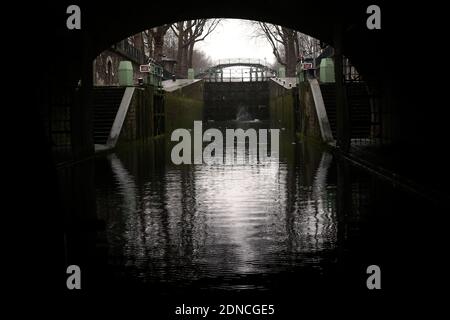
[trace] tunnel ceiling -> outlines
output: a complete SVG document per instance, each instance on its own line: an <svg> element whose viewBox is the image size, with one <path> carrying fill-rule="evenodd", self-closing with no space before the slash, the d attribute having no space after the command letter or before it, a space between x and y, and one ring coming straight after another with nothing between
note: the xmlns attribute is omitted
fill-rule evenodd
<svg viewBox="0 0 450 320"><path fill-rule="evenodd" d="M250 0L245 2L232 0L220 3L212 1L171 2L167 1L142 1L126 3L118 3L111 1L83 1L79 4L82 11L82 31L69 31L66 27L66 7L73 2L64 1L33 5L29 12L34 13L30 19L38 19L33 31L36 37L30 40L41 50L36 51L36 58L45 59L48 63L37 66L42 75L48 77L50 81L58 77L57 83L70 83L80 78L81 66L89 64L101 52L122 39L148 28L167 23L196 18L236 18L258 20L283 25L310 35L332 45L336 25L340 24L344 32L344 53L352 62L366 79L378 82L389 82L401 73L406 79L416 76L408 63L399 63L405 57L411 60L408 51L416 41L416 35L424 32L423 28L430 26L412 22L407 25L405 21L412 16L426 15L433 8L411 5L398 7L385 1L376 1L382 8L382 30L367 30L366 25L367 14L366 7L374 3L365 0L358 4L338 1L260 1ZM39 11L43 13L45 20L39 19Z"/></svg>

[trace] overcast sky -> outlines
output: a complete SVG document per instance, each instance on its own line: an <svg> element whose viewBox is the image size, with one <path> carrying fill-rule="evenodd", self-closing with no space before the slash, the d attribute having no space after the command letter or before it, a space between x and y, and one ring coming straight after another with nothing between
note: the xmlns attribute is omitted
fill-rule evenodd
<svg viewBox="0 0 450 320"><path fill-rule="evenodd" d="M214 31L204 41L196 43L196 48L203 51L215 61L220 59L237 58L255 58L263 60L267 58L267 63L271 63L275 61L270 44L265 39L261 38L255 39L254 34L254 28L248 20L230 19L224 19Z"/></svg>

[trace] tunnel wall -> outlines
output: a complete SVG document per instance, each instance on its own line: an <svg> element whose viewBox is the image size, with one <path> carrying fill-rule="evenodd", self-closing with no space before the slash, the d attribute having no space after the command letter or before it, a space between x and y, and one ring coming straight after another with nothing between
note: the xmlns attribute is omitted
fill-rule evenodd
<svg viewBox="0 0 450 320"><path fill-rule="evenodd" d="M67 99L66 90L76 85L80 79L89 87L92 76L92 61L96 56L116 42L149 27L195 18L224 17L254 19L283 25L313 36L335 47L338 38L342 38L342 52L352 63L380 97L383 115L383 135L394 144L427 147L446 144L446 117L435 117L447 109L436 95L427 92L438 92L445 82L416 80L423 78L433 79L435 72L427 72L417 66L417 55L402 54L400 62L391 52L402 52L416 41L415 34L426 33L438 43L440 33L434 31L441 25L420 21L409 25L406 33L403 24L398 24L398 17L415 15L432 17L437 13L434 6L409 5L407 9L383 0L383 30L369 30L366 26L366 10L368 3L355 4L329 1L328 3L305 1L301 3L302 10L292 10L292 4L280 2L276 4L254 1L225 6L218 6L211 2L180 3L174 11L171 3L146 3L130 8L125 15L122 6L97 2L83 2L83 30L68 30L64 22L67 18L66 9L70 2L62 1L50 5L34 4L27 10L21 10L22 15L29 13L25 20L35 27L35 34L40 35L32 38L28 47L36 47L34 60L48 62L35 64L32 70L41 79L33 87L29 106L34 106L26 113L33 114L30 132L41 130L40 113L45 113L49 100ZM93 145L89 133L91 126L90 111L85 102L90 97L85 93L81 102L70 108L75 116L72 122L74 158L81 158L93 152ZM42 134L42 145L52 143ZM432 108L433 112L424 112L424 108ZM274 7L279 14L274 15Z"/></svg>

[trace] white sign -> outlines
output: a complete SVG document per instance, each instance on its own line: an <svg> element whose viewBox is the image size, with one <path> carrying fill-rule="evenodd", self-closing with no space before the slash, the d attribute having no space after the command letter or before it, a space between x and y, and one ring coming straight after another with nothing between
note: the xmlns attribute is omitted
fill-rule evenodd
<svg viewBox="0 0 450 320"><path fill-rule="evenodd" d="M140 65L140 72L143 73L150 73L151 71L151 67L148 65Z"/></svg>

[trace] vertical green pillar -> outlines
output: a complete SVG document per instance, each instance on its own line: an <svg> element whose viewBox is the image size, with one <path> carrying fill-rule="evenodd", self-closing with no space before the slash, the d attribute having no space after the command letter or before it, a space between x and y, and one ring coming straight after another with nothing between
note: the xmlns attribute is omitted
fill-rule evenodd
<svg viewBox="0 0 450 320"><path fill-rule="evenodd" d="M119 81L119 85L122 86L133 86L133 67L131 61L121 61L119 64L118 73Z"/></svg>
<svg viewBox="0 0 450 320"><path fill-rule="evenodd" d="M335 76L334 63L332 58L325 58L321 60L320 67L320 82L323 83L334 83L335 81Z"/></svg>
<svg viewBox="0 0 450 320"><path fill-rule="evenodd" d="M280 67L279 69L278 76L279 78L283 78L286 77L285 68L286 67Z"/></svg>
<svg viewBox="0 0 450 320"><path fill-rule="evenodd" d="M194 79L195 75L194 69L193 68L189 68L188 71L188 79Z"/></svg>

